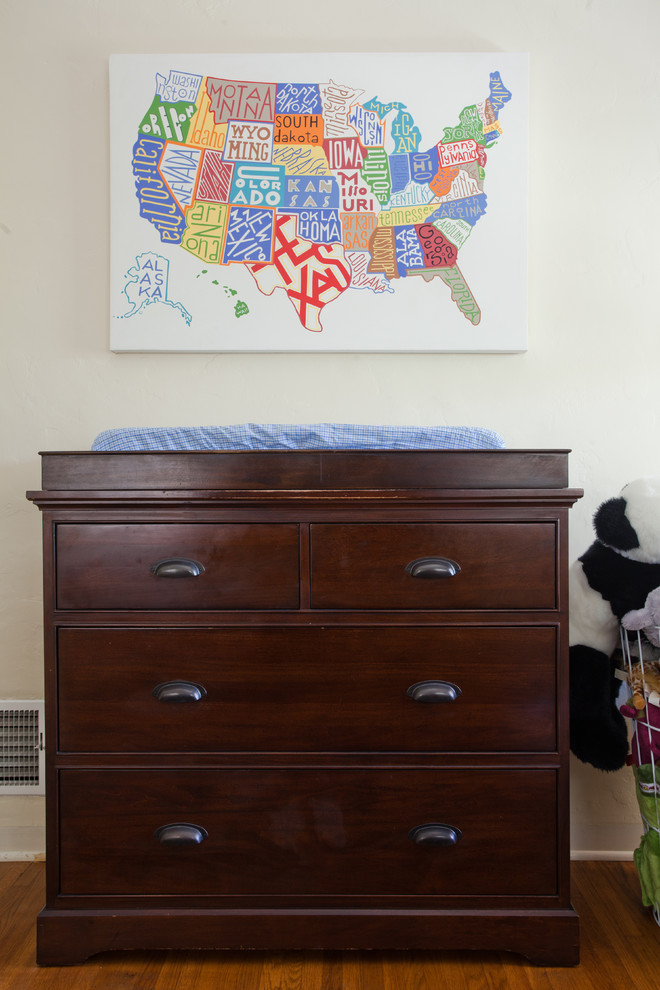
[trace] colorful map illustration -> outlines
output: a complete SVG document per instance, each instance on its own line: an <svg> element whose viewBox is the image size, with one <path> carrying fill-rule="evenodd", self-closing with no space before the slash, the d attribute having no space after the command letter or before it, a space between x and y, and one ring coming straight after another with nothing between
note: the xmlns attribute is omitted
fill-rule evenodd
<svg viewBox="0 0 660 990"><path fill-rule="evenodd" d="M173 246L193 257L217 284L231 283L232 265L245 268L262 294L285 293L302 328L319 334L324 328L324 310L349 291L396 295L402 280L420 279L419 291L438 278L463 318L475 327L482 319L482 310L461 257L468 239L479 236L477 228L488 211L487 190L489 158L505 133L506 104L515 97L495 64L484 78L480 94L457 94L456 119L440 122L438 134L424 134L415 119L415 108L396 100L396 79L392 80L393 93L360 88L360 78L324 78L317 81L257 80L183 71L174 64L155 74L153 99L136 120L131 166L135 189L134 209L157 233L164 252L142 251L125 274L126 318L157 302L177 309L188 325L193 318L184 304L168 296L168 257ZM236 299L235 316L249 313L247 302Z"/></svg>

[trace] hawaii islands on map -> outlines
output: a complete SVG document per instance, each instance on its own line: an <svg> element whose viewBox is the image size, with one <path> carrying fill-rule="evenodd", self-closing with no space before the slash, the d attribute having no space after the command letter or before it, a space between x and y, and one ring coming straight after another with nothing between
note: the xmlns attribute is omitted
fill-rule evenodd
<svg viewBox="0 0 660 990"><path fill-rule="evenodd" d="M482 320L482 303L471 284L469 265L462 263L466 245L488 216L488 161L505 139L508 104L517 97L495 64L483 77L480 93L466 103L456 91L454 119L438 121L434 135L424 134L412 105L398 100L396 76L387 91L361 88L359 74L304 80L297 78L241 78L236 72L204 75L166 64L154 75L152 99L136 114L130 164L136 215L159 236L135 251L123 274L124 320L158 304L173 309L188 327L195 321L194 305L171 294L170 269L180 251L198 262L195 280L215 285L237 321L250 315L250 303L232 286L232 276L240 265L261 295L284 294L299 332L323 333L326 314L346 292L394 297L405 279L415 281L420 294L439 284L462 320L475 328Z"/></svg>

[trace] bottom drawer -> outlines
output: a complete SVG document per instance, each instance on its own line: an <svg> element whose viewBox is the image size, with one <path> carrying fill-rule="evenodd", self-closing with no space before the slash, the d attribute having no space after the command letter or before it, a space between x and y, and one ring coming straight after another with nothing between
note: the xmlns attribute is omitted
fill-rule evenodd
<svg viewBox="0 0 660 990"><path fill-rule="evenodd" d="M556 773L552 770L297 770L64 770L60 771L61 894L66 895L242 895L554 895L557 890L556 849ZM413 832L418 826L444 826L433 831ZM167 829L177 824L193 828Z"/></svg>

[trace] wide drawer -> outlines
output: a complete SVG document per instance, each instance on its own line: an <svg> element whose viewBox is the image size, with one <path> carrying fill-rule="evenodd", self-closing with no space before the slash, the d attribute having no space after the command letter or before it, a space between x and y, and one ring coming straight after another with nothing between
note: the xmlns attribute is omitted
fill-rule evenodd
<svg viewBox="0 0 660 990"><path fill-rule="evenodd" d="M301 752L406 751L554 751L557 745L555 712L557 637L556 627L412 627L164 629L60 629L58 641L59 749L72 752L265 751Z"/></svg>
<svg viewBox="0 0 660 990"><path fill-rule="evenodd" d="M60 891L63 895L125 894L130 895L408 895L556 895L556 775L554 771L310 770L243 771L63 770L58 774L61 854Z"/></svg>
<svg viewBox="0 0 660 990"><path fill-rule="evenodd" d="M56 531L57 607L61 609L253 609L297 608L299 603L299 533L296 524L167 524L59 524Z"/></svg>
<svg viewBox="0 0 660 990"><path fill-rule="evenodd" d="M556 607L556 535L554 523L474 523L436 524L314 524L311 529L311 557L312 567L311 602L313 608L418 609L552 609Z"/></svg>

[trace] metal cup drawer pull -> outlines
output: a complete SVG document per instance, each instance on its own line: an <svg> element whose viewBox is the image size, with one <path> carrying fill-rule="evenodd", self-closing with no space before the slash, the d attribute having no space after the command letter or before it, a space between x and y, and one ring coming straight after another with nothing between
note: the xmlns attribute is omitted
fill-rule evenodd
<svg viewBox="0 0 660 990"><path fill-rule="evenodd" d="M158 701L170 703L200 702L207 694L206 689L199 683L181 680L172 680L157 685L153 690L153 695Z"/></svg>
<svg viewBox="0 0 660 990"><path fill-rule="evenodd" d="M414 578L425 579L441 579L453 577L461 571L460 565L456 562L448 558L440 557L422 557L414 560L408 563L405 568L406 573Z"/></svg>
<svg viewBox="0 0 660 990"><path fill-rule="evenodd" d="M207 830L203 827L187 823L172 823L158 828L154 834L156 839L164 846L169 847L189 847L201 844L208 836Z"/></svg>
<svg viewBox="0 0 660 990"><path fill-rule="evenodd" d="M408 836L415 844L423 846L434 846L447 847L456 845L462 837L462 831L456 827L443 824L432 823L418 826L410 830Z"/></svg>
<svg viewBox="0 0 660 990"><path fill-rule="evenodd" d="M428 680L413 684L407 690L406 694L414 701L420 703L430 703L435 704L452 702L457 700L462 693L461 688L457 685L451 682L436 680Z"/></svg>
<svg viewBox="0 0 660 990"><path fill-rule="evenodd" d="M192 559L184 558L169 558L155 562L150 569L151 573L158 578L190 578L200 576L205 570L204 566L199 562Z"/></svg>

